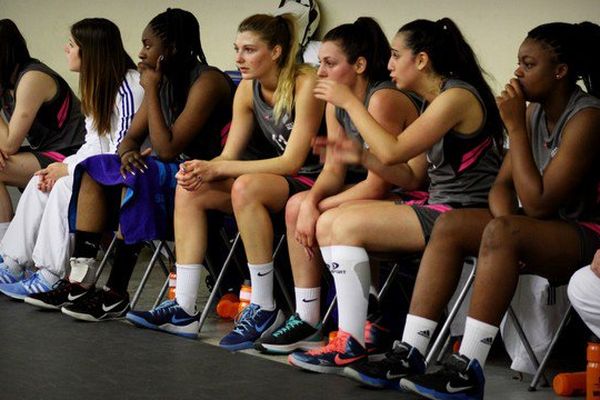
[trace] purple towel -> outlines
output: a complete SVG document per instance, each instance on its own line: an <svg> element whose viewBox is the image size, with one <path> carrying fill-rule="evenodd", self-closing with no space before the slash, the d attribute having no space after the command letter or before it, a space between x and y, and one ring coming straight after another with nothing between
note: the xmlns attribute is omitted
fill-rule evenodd
<svg viewBox="0 0 600 400"><path fill-rule="evenodd" d="M145 161L149 169L142 173L136 171L136 175L128 174L125 181L120 173L120 158L116 155L98 155L89 158L78 164L75 170L74 179L73 194L69 207L69 217L70 229L74 233L76 224L77 202L83 173L87 172L93 180L104 186L126 186L126 192L121 204L118 220L122 235L127 244L131 244L149 240L167 240L173 238L173 219L175 187L177 183L175 177L179 167L179 162L165 163L154 157L148 157Z"/></svg>

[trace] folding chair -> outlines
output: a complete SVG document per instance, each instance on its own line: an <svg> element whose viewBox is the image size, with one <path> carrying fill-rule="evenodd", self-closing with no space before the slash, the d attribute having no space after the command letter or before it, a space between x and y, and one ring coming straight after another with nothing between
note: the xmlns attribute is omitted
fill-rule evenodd
<svg viewBox="0 0 600 400"><path fill-rule="evenodd" d="M200 332L205 322L209 312L212 307L217 295L220 285L227 270L235 256L235 252L237 247L241 241L240 233L237 232L233 241L233 243L221 270L215 282L214 286L204 307L199 322L199 332ZM293 309L293 303L280 273L276 267L274 270L274 274L281 289L286 302L290 309ZM276 245L273 255L274 262L285 240L285 235L281 235Z"/></svg>
<svg viewBox="0 0 600 400"><path fill-rule="evenodd" d="M169 269L165 264L161 256L163 250L165 251L169 262L173 263L175 262L175 258L171 250L166 241L162 240L160 241L151 241L145 242L145 245L153 251L152 255L134 295L131 300L131 308L134 309L137 303L155 265L157 261L160 263L161 269L166 275L166 279L152 308L155 308L161 301L168 288L168 278L170 273ZM154 243L158 242L158 244Z"/></svg>
<svg viewBox="0 0 600 400"><path fill-rule="evenodd" d="M474 265L472 270L456 301L452 307L438 335L426 357L426 362L428 366L439 351L438 362L444 353L445 348L449 342L449 332L450 326L474 281L477 264L477 259L473 257L466 260ZM526 351L531 362L536 369L534 380L528 390L534 390L540 378L543 378L545 386L549 384L543 372L544 367L550 352L555 343L557 337L554 338L544 358L544 363L540 364L514 312L512 306L508 307L507 314L515 326L518 336ZM564 326L567 316L565 316L559 328L559 333ZM444 341L446 344L441 348Z"/></svg>

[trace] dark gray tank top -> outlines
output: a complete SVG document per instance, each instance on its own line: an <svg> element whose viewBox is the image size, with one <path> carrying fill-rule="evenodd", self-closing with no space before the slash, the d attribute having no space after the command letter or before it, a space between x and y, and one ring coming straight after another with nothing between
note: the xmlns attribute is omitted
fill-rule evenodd
<svg viewBox="0 0 600 400"><path fill-rule="evenodd" d="M221 148L221 141L225 139L222 135L226 135L224 129L231 122L232 105L232 101L235 90L235 86L231 78L217 68L198 62L190 71L187 83L189 89L204 72L214 70L220 72L230 85L230 96L223 100L222 104L216 105L213 111L203 126L202 129L187 146L179 157L181 159L199 159L208 160L213 158L220 154ZM170 127L175 123L181 112L174 107L174 93L172 83L166 79L161 86L159 96L161 105L161 109L167 126Z"/></svg>
<svg viewBox="0 0 600 400"><path fill-rule="evenodd" d="M546 115L540 104L536 103L532 104L533 109L530 121L532 153L539 171L543 175L546 168L560 147L565 127L572 117L582 110L588 108L595 108L600 109L600 99L586 93L577 86L572 94L564 111L557 122L552 132L549 132L546 122ZM559 209L559 216L564 219L600 222L600 184L599 163L600 157L596 157L596 163L573 194L569 198L566 204Z"/></svg>
<svg viewBox="0 0 600 400"><path fill-rule="evenodd" d="M429 163L428 174L430 182L428 204L446 204L457 207L487 206L489 191L495 179L501 164L501 157L497 150L492 137L490 124L484 102L477 90L471 85L463 81L455 79L449 79L442 85L442 92L454 88L463 88L474 94L483 107L484 117L481 128L473 135L465 135L451 130L427 152L427 159Z"/></svg>
<svg viewBox="0 0 600 400"><path fill-rule="evenodd" d="M275 151L278 156L282 155L286 148L294 125L295 113L295 109L292 109L291 114L284 114L277 122L274 116L274 109L262 99L260 83L257 80L253 80L253 110L256 122L267 141ZM318 158L312 154L308 154L303 167L300 170L298 174L318 174L322 168ZM323 135L322 128L318 135Z"/></svg>
<svg viewBox="0 0 600 400"><path fill-rule="evenodd" d="M24 74L30 71L40 71L52 77L57 86L57 94L50 100L42 104L36 115L31 127L27 135L27 139L32 149L39 151L55 151L68 150L66 155L73 153L84 143L85 135L85 126L84 117L81 111L81 105L79 100L74 94L64 79L49 67L37 60L33 60L22 68L17 77L15 85L15 98L10 98L7 93L2 100L2 109L9 121L12 116L16 102L17 88Z"/></svg>
<svg viewBox="0 0 600 400"><path fill-rule="evenodd" d="M392 89L400 91L408 96L415 106L417 111L420 112L423 107L423 101L419 96L412 92L405 91L398 89L392 81L386 80L388 81L382 81L370 83L367 88L365 98L363 103L366 108L368 108L370 100L374 93L382 89ZM361 143L365 149L368 149L369 147L352 121L347 111L342 108L336 107L335 110L335 115L337 120L344 129L346 134L351 138ZM367 170L361 165L350 165L347 170L356 173L366 174Z"/></svg>

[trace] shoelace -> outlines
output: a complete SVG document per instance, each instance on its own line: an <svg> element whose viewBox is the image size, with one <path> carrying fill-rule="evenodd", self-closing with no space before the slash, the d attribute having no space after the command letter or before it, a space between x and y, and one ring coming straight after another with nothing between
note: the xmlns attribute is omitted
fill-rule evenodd
<svg viewBox="0 0 600 400"><path fill-rule="evenodd" d="M285 325L273 333L273 337L279 337L292 330L296 327L302 324L302 322L296 315L292 315L287 321Z"/></svg>
<svg viewBox="0 0 600 400"><path fill-rule="evenodd" d="M396 363L404 359L408 359L409 350L403 345L399 341L395 341L393 344L392 350L386 353L385 358L381 361L386 361L392 363Z"/></svg>
<svg viewBox="0 0 600 400"><path fill-rule="evenodd" d="M52 289L55 290L61 290L63 291L69 288L70 286L68 281L64 279L61 279L54 284L52 285Z"/></svg>
<svg viewBox="0 0 600 400"><path fill-rule="evenodd" d="M250 330L254 324L255 317L257 316L260 310L259 306L255 304L250 304L243 310L242 314L233 331L241 335L245 332Z"/></svg>
<svg viewBox="0 0 600 400"><path fill-rule="evenodd" d="M315 356L323 354L335 352L341 353L345 352L346 344L351 334L342 331L338 331L338 333L336 337L326 345L322 347L316 349L310 350L307 353L308 355Z"/></svg>
<svg viewBox="0 0 600 400"><path fill-rule="evenodd" d="M178 305L176 301L172 300L167 300L161 304L153 310L150 311L151 314L154 315L162 316L171 312L171 310L178 307Z"/></svg>

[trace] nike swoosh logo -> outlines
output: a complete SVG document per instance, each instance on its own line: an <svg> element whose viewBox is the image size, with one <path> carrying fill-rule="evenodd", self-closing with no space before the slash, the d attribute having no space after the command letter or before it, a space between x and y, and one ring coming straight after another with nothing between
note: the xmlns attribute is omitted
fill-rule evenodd
<svg viewBox="0 0 600 400"><path fill-rule="evenodd" d="M272 270L268 270L270 271L264 273L258 272L258 276L261 277L265 276L271 273L272 271L273 273L273 268Z"/></svg>
<svg viewBox="0 0 600 400"><path fill-rule="evenodd" d="M194 318L188 318L190 317L182 318L178 318L174 316L173 316L171 320L172 323L177 324L188 322L193 322L194 320Z"/></svg>
<svg viewBox="0 0 600 400"><path fill-rule="evenodd" d="M341 366L349 364L364 358L364 356L359 356L347 358L341 358L337 353L334 359L334 363Z"/></svg>
<svg viewBox="0 0 600 400"><path fill-rule="evenodd" d="M80 298L86 294L88 292L84 292L77 295L72 295L69 293L67 297L68 301L74 301Z"/></svg>
<svg viewBox="0 0 600 400"><path fill-rule="evenodd" d="M391 371L388 370L386 374L386 378L389 380L392 380L404 377L407 374L392 374Z"/></svg>
<svg viewBox="0 0 600 400"><path fill-rule="evenodd" d="M120 301L112 305L107 307L103 304L102 305L102 309L104 312L108 312L112 310L123 302L123 300Z"/></svg>
<svg viewBox="0 0 600 400"><path fill-rule="evenodd" d="M317 298L313 299L309 299L309 300L305 299L301 300L305 303L308 303L313 302L319 299Z"/></svg>
<svg viewBox="0 0 600 400"><path fill-rule="evenodd" d="M446 389L448 393L455 393L468 390L474 387L472 386L474 385L459 387L453 387L449 381L446 386Z"/></svg>

